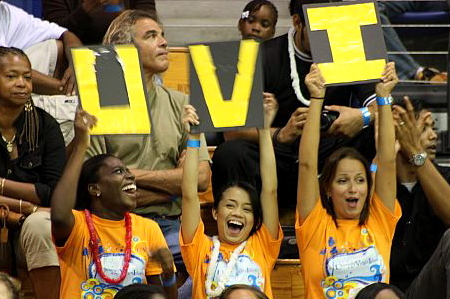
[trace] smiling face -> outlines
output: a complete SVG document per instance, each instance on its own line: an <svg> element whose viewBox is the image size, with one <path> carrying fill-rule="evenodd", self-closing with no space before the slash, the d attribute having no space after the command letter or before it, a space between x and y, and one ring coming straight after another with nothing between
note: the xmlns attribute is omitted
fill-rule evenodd
<svg viewBox="0 0 450 299"><path fill-rule="evenodd" d="M243 39L250 39L250 38L258 40L263 41L270 39L274 36L275 32L275 22L272 9L266 5L262 5L257 11L252 13L245 19L240 19L238 26L241 33Z"/></svg>
<svg viewBox="0 0 450 299"><path fill-rule="evenodd" d="M248 192L239 187L230 187L223 192L222 196L217 209L213 209L213 218L217 221L218 229L218 233L220 241L230 244L240 244L248 238L254 225L254 218L252 206Z"/></svg>
<svg viewBox="0 0 450 299"><path fill-rule="evenodd" d="M136 207L136 190L135 177L123 163L121 160L115 157L108 157L103 162L97 173L98 177L98 182L89 185L89 191L94 197L99 199L93 201L94 209L105 209L121 213L126 212Z"/></svg>
<svg viewBox="0 0 450 299"><path fill-rule="evenodd" d="M420 139L422 145L424 149L427 153L430 160L434 160L436 158L437 140L437 135L435 125L435 123L432 117L432 116L426 118L423 131L421 132ZM422 110L419 114L424 114L428 112L426 110Z"/></svg>
<svg viewBox="0 0 450 299"><path fill-rule="evenodd" d="M368 184L364 165L358 160L350 158L344 158L339 161L335 173L328 190L327 195L331 198L337 219L359 219L362 210L366 201L368 190Z"/></svg>
<svg viewBox="0 0 450 299"><path fill-rule="evenodd" d="M23 106L30 97L32 88L31 75L31 66L27 58L21 55L7 54L0 58L0 104L11 106Z"/></svg>
<svg viewBox="0 0 450 299"><path fill-rule="evenodd" d="M143 18L136 21L137 22L133 25L134 35L134 41L139 50L144 70L149 73L154 74L166 71L169 65L167 43L164 37L164 33L158 23L149 18Z"/></svg>

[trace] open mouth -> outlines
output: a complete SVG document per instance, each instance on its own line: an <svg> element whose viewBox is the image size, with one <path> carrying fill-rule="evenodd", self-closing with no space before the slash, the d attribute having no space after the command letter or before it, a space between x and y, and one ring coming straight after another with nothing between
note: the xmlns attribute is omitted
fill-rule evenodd
<svg viewBox="0 0 450 299"><path fill-rule="evenodd" d="M228 228L231 234L239 234L242 230L244 228L244 224L240 221L236 220L230 220L227 222Z"/></svg>
<svg viewBox="0 0 450 299"><path fill-rule="evenodd" d="M127 193L133 193L137 190L137 186L133 183L129 184L128 184L123 187L122 190L123 191Z"/></svg>
<svg viewBox="0 0 450 299"><path fill-rule="evenodd" d="M356 208L358 202L358 198L347 198L346 201L348 203L349 207L354 208Z"/></svg>

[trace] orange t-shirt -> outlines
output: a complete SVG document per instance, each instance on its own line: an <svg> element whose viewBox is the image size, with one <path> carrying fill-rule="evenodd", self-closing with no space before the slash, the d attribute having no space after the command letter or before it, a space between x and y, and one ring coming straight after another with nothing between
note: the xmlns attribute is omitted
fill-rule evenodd
<svg viewBox="0 0 450 299"><path fill-rule="evenodd" d="M247 244L239 256L236 264L229 277L226 286L237 284L244 284L251 285L261 290L271 299L272 295L270 280L270 275L278 256L283 236L280 226L277 240L272 239L264 223L260 229L248 238ZM208 236L204 234L204 223L200 222L192 242L188 244L184 243L180 232L180 244L182 256L188 271L193 280L192 298L198 299L207 298L205 284L211 254L213 246L213 242ZM213 277L212 284L217 286L217 278L226 268L229 259L233 251L238 245L232 245L221 242L220 251Z"/></svg>
<svg viewBox="0 0 450 299"><path fill-rule="evenodd" d="M371 200L367 224L359 226L359 220L337 220L338 228L332 218L326 211L319 200L303 224L299 224L298 214L296 221L296 236L302 264L302 272L305 284L305 298L317 299L322 298L353 298L362 287L380 281L389 282L389 265L392 240L397 222L401 216L401 210L397 200L395 204L395 212L391 213L384 205L375 193Z"/></svg>
<svg viewBox="0 0 450 299"><path fill-rule="evenodd" d="M157 223L149 219L130 213L132 226L131 258L127 275L123 282L114 286L103 281L96 271L89 244L90 236L83 211L71 210L76 220L73 229L64 247L57 247L62 276L60 298L95 298L101 298L112 298L116 292L125 286L134 283L146 283L146 276L159 275L162 271L160 264L149 258L149 253L159 248L167 247L164 237ZM103 219L92 214L94 227L101 241L100 258L105 274L112 278L118 278L123 268L125 243L125 220L115 221Z"/></svg>

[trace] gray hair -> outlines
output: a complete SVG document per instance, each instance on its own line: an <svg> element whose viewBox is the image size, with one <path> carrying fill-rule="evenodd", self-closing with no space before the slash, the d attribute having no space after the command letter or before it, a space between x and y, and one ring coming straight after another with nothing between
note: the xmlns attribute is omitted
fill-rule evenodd
<svg viewBox="0 0 450 299"><path fill-rule="evenodd" d="M160 24L156 13L152 11L134 10L126 10L113 20L104 36L103 43L104 45L121 44L128 44L133 43L135 33L133 27L139 19L150 19Z"/></svg>

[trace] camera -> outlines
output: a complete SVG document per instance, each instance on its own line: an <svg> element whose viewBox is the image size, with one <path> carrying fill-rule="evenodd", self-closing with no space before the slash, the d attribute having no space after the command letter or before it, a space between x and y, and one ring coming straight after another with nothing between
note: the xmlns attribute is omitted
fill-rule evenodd
<svg viewBox="0 0 450 299"><path fill-rule="evenodd" d="M333 111L323 110L321 114L320 123L320 127L321 131L327 131L333 123L339 116L339 112L335 111Z"/></svg>

